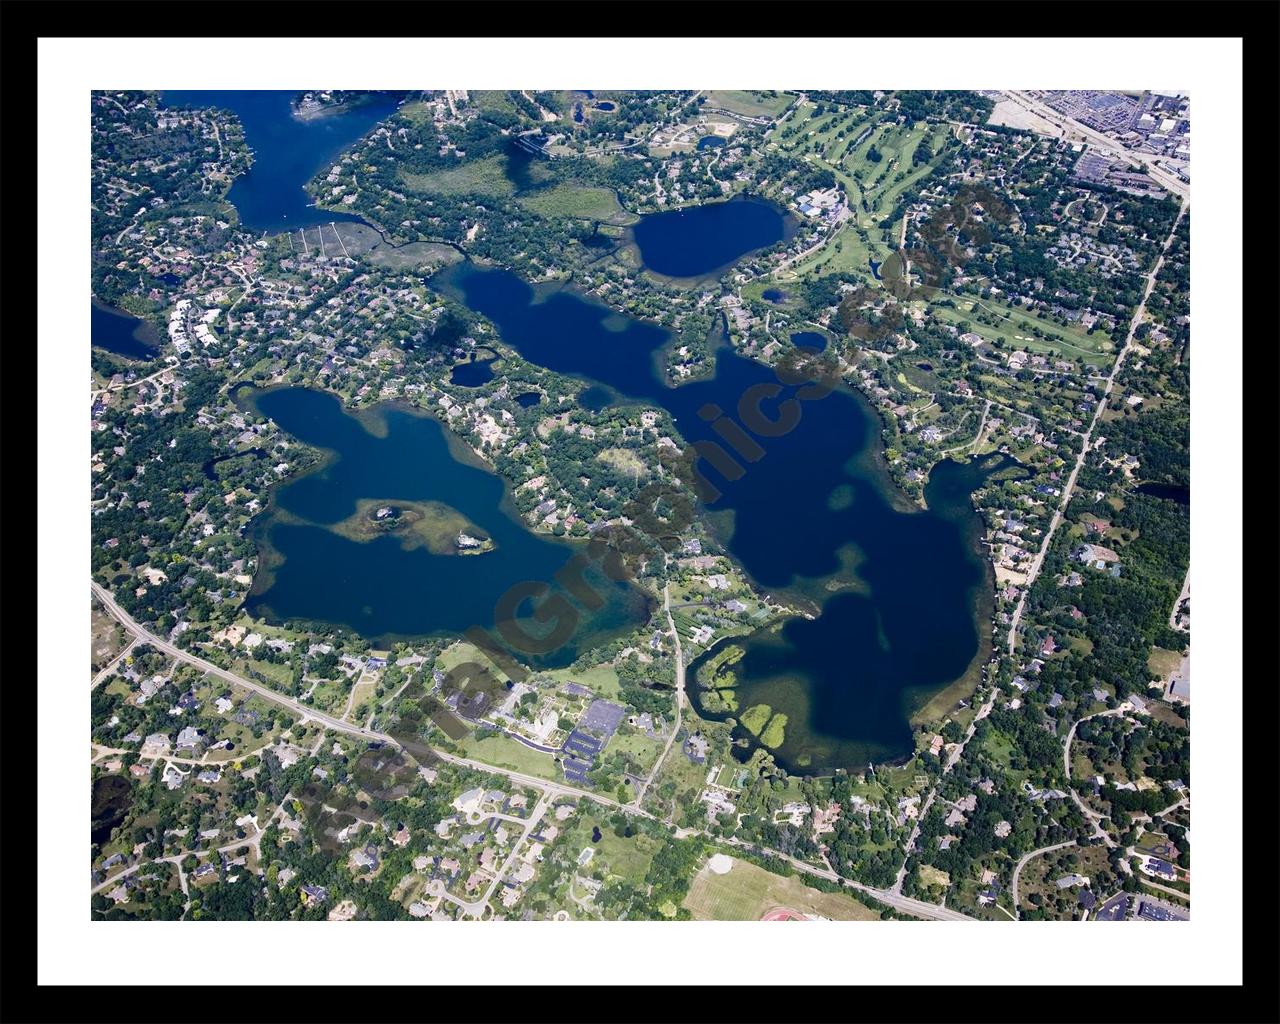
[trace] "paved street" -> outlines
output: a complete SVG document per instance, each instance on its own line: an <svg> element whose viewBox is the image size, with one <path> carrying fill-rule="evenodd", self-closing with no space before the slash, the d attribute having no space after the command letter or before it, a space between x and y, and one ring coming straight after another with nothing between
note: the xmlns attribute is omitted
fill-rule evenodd
<svg viewBox="0 0 1280 1024"><path fill-rule="evenodd" d="M92 590L110 614L143 641L172 656L286 707L308 720L315 721L334 731L399 746L394 737L369 728L351 724L302 705L292 699L189 653L150 633L119 607L111 593L92 580ZM542 791L538 807L543 809L557 797L574 797L588 800L662 823L674 829L677 839L696 834L735 846L747 845L733 840L719 840L700 830L676 828L673 822L659 818L635 805L624 804L609 797L527 774L497 767L432 748L432 753L443 761L502 776ZM759 848L761 853L787 860L799 869L864 892L904 913L931 920L971 920L967 916L956 911L901 895L899 891L878 889L857 883L767 848ZM483 900L470 903L452 898L474 916L483 912L482 904L487 900L536 822L531 822ZM683 703L683 660L679 653L681 699ZM245 845L244 839L227 847Z"/></svg>

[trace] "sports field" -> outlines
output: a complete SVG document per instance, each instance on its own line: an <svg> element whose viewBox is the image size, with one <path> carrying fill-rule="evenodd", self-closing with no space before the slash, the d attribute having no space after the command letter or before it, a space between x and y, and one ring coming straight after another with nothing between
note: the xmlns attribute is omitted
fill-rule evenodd
<svg viewBox="0 0 1280 1024"><path fill-rule="evenodd" d="M851 897L838 893L828 893L804 885L798 878L775 875L747 861L731 857L732 867L726 874L718 874L705 864L695 877L683 904L697 920L731 921L736 920L761 920L772 911L781 909L843 921L879 919L879 914ZM775 919L788 919L789 915L775 915Z"/></svg>

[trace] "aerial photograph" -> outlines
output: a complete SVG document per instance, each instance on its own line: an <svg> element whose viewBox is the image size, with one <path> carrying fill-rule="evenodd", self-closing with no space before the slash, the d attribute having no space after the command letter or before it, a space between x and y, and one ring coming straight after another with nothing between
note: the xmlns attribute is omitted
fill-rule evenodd
<svg viewBox="0 0 1280 1024"><path fill-rule="evenodd" d="M780 921L1187 922L1191 920L1190 225L1192 91L697 89L673 90L86 91L91 173L90 595L80 570L65 608L71 644L88 596L90 651L89 887L71 894L89 921ZM63 247L74 299L80 243Z"/></svg>

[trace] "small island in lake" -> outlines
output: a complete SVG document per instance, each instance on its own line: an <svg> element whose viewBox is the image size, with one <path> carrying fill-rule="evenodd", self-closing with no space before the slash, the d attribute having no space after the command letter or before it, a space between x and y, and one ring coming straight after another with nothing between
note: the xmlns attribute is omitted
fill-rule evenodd
<svg viewBox="0 0 1280 1024"><path fill-rule="evenodd" d="M398 501L394 503L379 499L364 499L358 502L356 513L328 528L349 540L364 543L389 535L398 537L404 551L424 547L434 555L479 555L495 550L497 545L489 535L452 507L437 501Z"/></svg>

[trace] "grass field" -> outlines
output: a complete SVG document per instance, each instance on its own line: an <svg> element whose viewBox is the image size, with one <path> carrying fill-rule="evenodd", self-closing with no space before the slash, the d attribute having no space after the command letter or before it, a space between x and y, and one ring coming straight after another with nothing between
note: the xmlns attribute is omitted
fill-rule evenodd
<svg viewBox="0 0 1280 1024"><path fill-rule="evenodd" d="M544 674L560 682L577 682L591 689L599 695L605 697L617 696L620 692L619 678L615 669L609 665L598 665L584 670L558 669Z"/></svg>
<svg viewBox="0 0 1280 1024"><path fill-rule="evenodd" d="M442 652L438 658L435 667L442 671L447 672L461 664L469 662L475 662L490 668L496 668L489 660L477 647L467 641L458 641Z"/></svg>
<svg viewBox="0 0 1280 1024"><path fill-rule="evenodd" d="M290 666L286 664L280 664L245 658L241 660L241 664L259 673L267 679L273 688L286 693L290 690L292 683L292 671Z"/></svg>
<svg viewBox="0 0 1280 1024"><path fill-rule="evenodd" d="M706 105L710 107L716 107L750 117L775 117L787 108L794 97L785 93L777 93L771 96L764 92L724 90L714 90L707 96Z"/></svg>
<svg viewBox="0 0 1280 1024"><path fill-rule="evenodd" d="M626 213L618 203L615 193L608 188L564 183L546 190L534 192L521 197L518 201L523 207L547 219L568 218L602 221L614 224L623 224L637 219Z"/></svg>
<svg viewBox="0 0 1280 1024"><path fill-rule="evenodd" d="M474 733L470 733L461 742L465 756L494 766L550 779L558 779L560 773L550 754L537 751L507 736L491 736L478 740Z"/></svg>
<svg viewBox="0 0 1280 1024"><path fill-rule="evenodd" d="M930 312L947 323L958 324L967 320L970 330L991 342L1001 341L1007 350L1022 349L1035 352L1056 354L1069 359L1081 358L1108 365L1114 357L1115 346L1110 337L1100 330L1091 334L1077 326L1066 327L1039 318L1026 310L1015 308L992 299L978 300L963 296L950 296L956 302L954 307L930 304ZM1045 337L1035 337L1032 329L1039 329Z"/></svg>
<svg viewBox="0 0 1280 1024"><path fill-rule="evenodd" d="M653 764L662 748L663 744L650 738L645 734L637 732L627 736L615 735L608 746L608 753L623 752L629 754L637 759L646 771L652 768Z"/></svg>
<svg viewBox="0 0 1280 1024"><path fill-rule="evenodd" d="M606 875L610 874L625 878L634 883L643 879L648 871L650 861L660 845L659 840L640 834L629 838L616 836L605 815L597 816L589 812L582 815L573 831L566 836L564 844L576 857L584 847L594 847L596 853L582 873L587 876L602 868ZM597 826L602 830L599 843L591 843L592 828Z"/></svg>
<svg viewBox="0 0 1280 1024"><path fill-rule="evenodd" d="M831 242L784 275L789 278L806 274L853 273L865 276L871 273L869 260L881 264L899 245L899 224L886 229L879 226L904 192L933 171L941 161L941 156L919 166L911 163L918 144L925 140L936 154L950 133L950 125L919 122L912 127L881 121L883 114L860 108L845 108L815 117L809 103L786 121L787 129L779 134L779 147L833 172L848 199L851 216ZM878 162L868 159L873 145L882 158Z"/></svg>
<svg viewBox="0 0 1280 1024"><path fill-rule="evenodd" d="M1177 728L1186 728L1188 722L1179 712L1178 706L1169 704L1162 701L1148 703L1148 709L1152 718L1165 724Z"/></svg>
<svg viewBox="0 0 1280 1024"><path fill-rule="evenodd" d="M515 184L506 176L503 157L491 156L483 159L465 162L456 167L427 174L402 174L402 178L410 189L420 193L447 195L473 194L494 197L511 196L515 191Z"/></svg>
<svg viewBox="0 0 1280 1024"><path fill-rule="evenodd" d="M1181 653L1172 651L1157 647L1153 647L1149 653L1147 661L1149 670L1158 678L1167 680L1173 671L1180 665L1182 658Z"/></svg>
<svg viewBox="0 0 1280 1024"><path fill-rule="evenodd" d="M517 115L521 113L507 92L500 90L469 91L469 101L484 111L508 115Z"/></svg>
<svg viewBox="0 0 1280 1024"><path fill-rule="evenodd" d="M407 119L412 123L419 126L433 121L433 106L423 101L416 101L405 104L399 108L399 114Z"/></svg>
<svg viewBox="0 0 1280 1024"><path fill-rule="evenodd" d="M1010 762L1014 744L1002 733L993 729L987 735L983 743L984 748L994 761L1007 766Z"/></svg>
<svg viewBox="0 0 1280 1024"><path fill-rule="evenodd" d="M465 257L451 246L427 242L413 242L397 248L381 246L369 252L365 258L373 264L397 270L430 267L458 262Z"/></svg>
<svg viewBox="0 0 1280 1024"><path fill-rule="evenodd" d="M733 866L726 875L715 874L705 864L694 878L683 905L690 910L695 920L733 921L757 920L774 907L786 907L801 913L811 913L835 921L878 920L879 914L849 896L838 893L828 893L804 885L798 878L775 875L749 862L732 858Z"/></svg>
<svg viewBox="0 0 1280 1024"><path fill-rule="evenodd" d="M92 611L91 622L91 675L102 669L115 658L127 643L124 631L111 616L98 606L95 600Z"/></svg>

